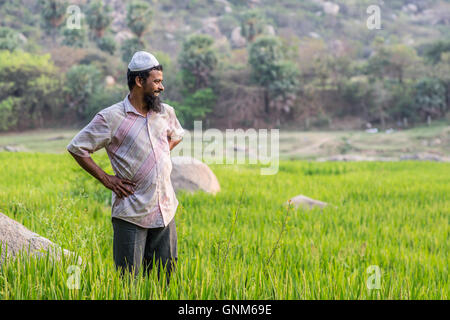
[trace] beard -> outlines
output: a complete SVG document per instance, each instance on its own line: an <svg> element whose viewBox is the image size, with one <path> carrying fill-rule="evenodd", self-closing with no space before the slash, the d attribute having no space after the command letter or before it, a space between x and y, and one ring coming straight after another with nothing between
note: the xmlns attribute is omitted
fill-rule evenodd
<svg viewBox="0 0 450 320"><path fill-rule="evenodd" d="M144 94L144 102L147 109L149 111L151 110L157 113L161 112L161 101L159 97L152 94Z"/></svg>

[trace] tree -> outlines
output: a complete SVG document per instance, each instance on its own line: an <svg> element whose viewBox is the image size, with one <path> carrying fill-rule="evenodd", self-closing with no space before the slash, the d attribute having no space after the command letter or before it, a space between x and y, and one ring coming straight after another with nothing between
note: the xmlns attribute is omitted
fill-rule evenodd
<svg viewBox="0 0 450 320"><path fill-rule="evenodd" d="M101 50L110 54L111 55L113 55L116 49L116 43L113 37L109 36L104 36L104 37L97 39L96 43L100 50Z"/></svg>
<svg viewBox="0 0 450 320"><path fill-rule="evenodd" d="M256 37L264 32L265 24L265 19L263 15L258 10L252 9L244 12L241 16L241 35L246 38L248 42L253 42Z"/></svg>
<svg viewBox="0 0 450 320"><path fill-rule="evenodd" d="M122 60L126 63L128 63L131 59L133 55L136 51L140 51L145 49L145 45L144 44L139 38L134 37L134 38L127 39L123 42L121 47L122 55Z"/></svg>
<svg viewBox="0 0 450 320"><path fill-rule="evenodd" d="M397 79L399 83L402 83L406 71L415 65L419 59L414 48L407 46L403 44L397 44L389 47L388 50L388 57L389 65L391 69L393 74Z"/></svg>
<svg viewBox="0 0 450 320"><path fill-rule="evenodd" d="M446 92L445 88L443 84L439 79L433 78L423 78L418 81L415 86L415 105L416 109L423 117L432 116L438 117L444 115L446 111Z"/></svg>
<svg viewBox="0 0 450 320"><path fill-rule="evenodd" d="M135 35L136 35L139 39L149 26L151 17L153 12L150 8L149 4L145 2L137 0L135 0L127 5L127 15L126 20L128 26Z"/></svg>
<svg viewBox="0 0 450 320"><path fill-rule="evenodd" d="M40 9L42 19L44 23L44 27L47 32L55 36L57 32L56 32L63 23L66 12L67 5L68 5L66 0L39 0Z"/></svg>
<svg viewBox="0 0 450 320"><path fill-rule="evenodd" d="M0 27L0 50L6 50L13 51L18 48L22 47L24 45L24 41L20 38L19 33L12 29L7 27Z"/></svg>
<svg viewBox="0 0 450 320"><path fill-rule="evenodd" d="M62 32L64 38L63 39L62 44L65 45L72 47L81 48L85 47L86 37L86 33L85 28L75 29L68 28L64 28Z"/></svg>
<svg viewBox="0 0 450 320"><path fill-rule="evenodd" d="M56 68L53 64L49 55L35 55L20 51L11 52L7 51L0 51L0 130L18 129L19 130L38 127L44 127L45 121L53 117L57 107L61 105L62 99L61 92L62 84L62 80Z"/></svg>
<svg viewBox="0 0 450 320"><path fill-rule="evenodd" d="M200 120L204 119L206 115L212 111L217 100L216 96L211 88L207 88L198 90L193 94L186 96L181 103L170 101L169 104L175 107L178 113L179 119L183 127L189 128L193 128L193 120Z"/></svg>
<svg viewBox="0 0 450 320"><path fill-rule="evenodd" d="M66 74L66 86L65 90L68 96L69 106L70 109L74 110L77 115L79 120L84 120L87 115L89 101L93 95L99 92L102 84L101 73L95 66L87 65L73 65Z"/></svg>
<svg viewBox="0 0 450 320"><path fill-rule="evenodd" d="M210 87L212 80L212 74L218 64L217 52L213 47L214 40L210 36L204 35L193 35L186 40L183 44L181 52L179 56L179 62L181 69L183 81L186 91L193 92L200 89Z"/></svg>
<svg viewBox="0 0 450 320"><path fill-rule="evenodd" d="M436 64L440 62L442 53L449 52L450 52L450 41L438 41L436 42L431 44L427 46L424 53L426 60L432 63L432 64Z"/></svg>
<svg viewBox="0 0 450 320"><path fill-rule="evenodd" d="M294 92L298 83L298 68L292 63L285 60L280 39L272 36L261 36L256 39L250 47L249 58L249 63L251 67L251 77L253 82L265 88L265 110L267 115L271 114L270 103L280 97L285 97Z"/></svg>
<svg viewBox="0 0 450 320"><path fill-rule="evenodd" d="M99 38L103 37L105 31L111 23L112 19L111 14L110 16L111 11L111 7L109 5L105 5L102 0L97 0L90 3L88 7L86 12L87 16L86 19L90 29L94 31L96 37Z"/></svg>
<svg viewBox="0 0 450 320"><path fill-rule="evenodd" d="M431 68L431 76L437 77L442 82L445 87L446 93L446 102L447 110L450 106L450 52L442 52L441 55L440 61L435 65Z"/></svg>
<svg viewBox="0 0 450 320"><path fill-rule="evenodd" d="M419 59L415 50L412 48L403 44L386 45L382 40L377 39L374 43L375 48L374 52L368 61L366 71L368 75L374 79L382 80L387 77L395 78L399 83L403 82L406 71L412 67Z"/></svg>

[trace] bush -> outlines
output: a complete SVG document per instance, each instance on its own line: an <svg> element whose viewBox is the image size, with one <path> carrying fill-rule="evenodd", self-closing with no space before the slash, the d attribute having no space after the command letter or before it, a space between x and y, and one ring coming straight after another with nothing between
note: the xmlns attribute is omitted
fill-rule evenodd
<svg viewBox="0 0 450 320"><path fill-rule="evenodd" d="M113 37L109 36L106 36L101 38L96 41L99 48L101 50L110 54L111 55L113 55L116 49L116 43Z"/></svg>
<svg viewBox="0 0 450 320"><path fill-rule="evenodd" d="M122 56L122 60L126 63L128 64L132 57L135 52L138 51L145 50L145 46L143 42L139 39L135 37L134 38L126 39L122 44L121 48Z"/></svg>
<svg viewBox="0 0 450 320"><path fill-rule="evenodd" d="M81 48L85 47L86 37L86 32L84 28L78 29L64 28L62 32L63 38L62 44L68 46L72 47Z"/></svg>
<svg viewBox="0 0 450 320"><path fill-rule="evenodd" d="M212 37L205 35L192 35L183 43L183 47L179 56L179 62L182 73L183 83L188 91L193 92L203 88L208 88L211 84L213 71L215 70L218 64L218 59L216 49L213 47L214 41Z"/></svg>
<svg viewBox="0 0 450 320"><path fill-rule="evenodd" d="M6 131L16 126L18 117L14 114L14 111L18 102L18 98L10 97L0 101L0 131Z"/></svg>
<svg viewBox="0 0 450 320"><path fill-rule="evenodd" d="M24 45L24 41L20 38L19 33L10 28L6 27L0 27L0 50L6 50L13 51L18 48L22 47Z"/></svg>
<svg viewBox="0 0 450 320"><path fill-rule="evenodd" d="M171 105L178 111L177 116L182 126L189 129L193 128L193 124L194 120L203 120L207 114L212 111L216 102L217 98L211 88L207 88L198 90L193 94L186 97L181 103L170 101L166 102Z"/></svg>
<svg viewBox="0 0 450 320"><path fill-rule="evenodd" d="M433 115L438 117L444 115L446 111L446 92L445 88L443 84L439 79L433 78L423 78L418 81L415 86L415 104L416 110L420 112L422 116Z"/></svg>
<svg viewBox="0 0 450 320"><path fill-rule="evenodd" d="M99 86L99 89L89 96L86 108L84 112L84 120L86 123L92 119L98 111L110 106L123 100L128 92L128 88L125 86L119 86L109 87Z"/></svg>
<svg viewBox="0 0 450 320"><path fill-rule="evenodd" d="M62 89L62 82L58 71L51 61L49 55L35 55L20 51L11 52L7 51L0 51L0 115L1 130L5 130L16 129L20 130L44 126L46 120L52 118L56 109L61 105L62 99L61 93Z"/></svg>
<svg viewBox="0 0 450 320"><path fill-rule="evenodd" d="M68 95L69 103L69 107L74 110L79 120L84 120L89 113L88 108L90 99L99 92L99 90L103 85L100 71L95 66L87 65L75 65L69 69L66 75L66 85L65 90Z"/></svg>
<svg viewBox="0 0 450 320"><path fill-rule="evenodd" d="M392 85L390 91L390 107L388 110L388 114L393 118L400 121L404 118L407 118L413 121L419 120L418 115L415 109L414 104L414 97L413 86L409 85Z"/></svg>

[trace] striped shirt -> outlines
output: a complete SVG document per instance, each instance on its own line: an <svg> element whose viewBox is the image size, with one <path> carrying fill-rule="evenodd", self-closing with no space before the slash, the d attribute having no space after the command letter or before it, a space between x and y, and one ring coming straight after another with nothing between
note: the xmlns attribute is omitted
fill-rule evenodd
<svg viewBox="0 0 450 320"><path fill-rule="evenodd" d="M89 124L80 131L67 146L67 150L81 157L88 157L94 152L104 147L108 155L114 172L117 177L123 179L128 179L136 183L134 194L120 198L112 191L112 208L111 217L122 219L145 228L154 228L167 226L175 215L178 203L170 178L172 167L168 137L173 141L180 141L185 133L177 118L173 107L163 103L161 113L149 111L145 117L137 111L131 104L127 95L123 101L113 105L98 112Z"/></svg>

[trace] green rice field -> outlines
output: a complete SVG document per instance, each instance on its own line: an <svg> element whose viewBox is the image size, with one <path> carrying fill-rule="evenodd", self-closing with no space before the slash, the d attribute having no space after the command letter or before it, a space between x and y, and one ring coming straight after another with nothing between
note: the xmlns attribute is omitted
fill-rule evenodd
<svg viewBox="0 0 450 320"><path fill-rule="evenodd" d="M83 170L68 153L56 154L20 152L14 153L0 152L0 211L23 224L31 230L76 253L83 261L77 272L79 286L73 289L68 284L73 277L71 266L75 265L75 258L57 260L24 256L6 261L0 268L0 299L392 299L449 299L448 269L450 200L450 163L404 161L398 162L339 162L281 161L278 174L269 176L260 175L260 167L256 165L210 165L221 185L221 192L215 196L201 192L192 195L185 193L178 194L180 205L175 217L178 236L178 265L169 286L157 279L155 270L150 277L121 278L114 266L112 250L113 232L110 216L111 191ZM325 208L309 210L288 208L284 202L299 194L333 204ZM92 155L94 160L111 175L112 170L105 152ZM369 286L374 277L372 265L379 269L379 288Z"/></svg>

